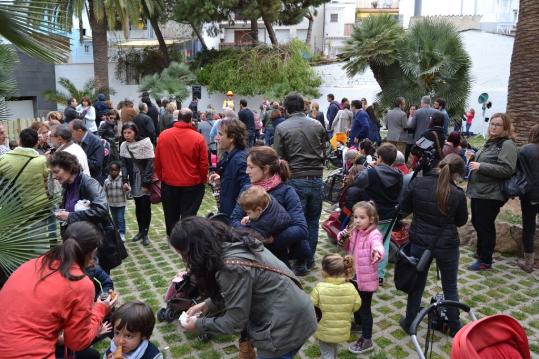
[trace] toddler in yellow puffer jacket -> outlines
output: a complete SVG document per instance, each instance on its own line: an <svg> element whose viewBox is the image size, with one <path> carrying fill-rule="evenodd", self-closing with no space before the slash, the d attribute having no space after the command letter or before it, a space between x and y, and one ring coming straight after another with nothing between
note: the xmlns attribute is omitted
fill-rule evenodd
<svg viewBox="0 0 539 359"><path fill-rule="evenodd" d="M354 276L354 265L353 258L348 255L343 257L339 254L334 253L325 255L322 261L322 269L325 280L316 285L311 294L311 299L315 307L319 308L322 314L315 336L319 341L321 354L321 358L326 359L332 359L337 357L337 344L347 342L350 337L351 322L353 318L353 313L359 309L361 304L361 299L355 287L348 281Z"/></svg>

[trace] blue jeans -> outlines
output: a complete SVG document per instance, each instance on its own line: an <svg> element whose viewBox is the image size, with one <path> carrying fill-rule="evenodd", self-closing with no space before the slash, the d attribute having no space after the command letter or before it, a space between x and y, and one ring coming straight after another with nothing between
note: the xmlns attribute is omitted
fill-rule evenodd
<svg viewBox="0 0 539 359"><path fill-rule="evenodd" d="M257 356L257 359L292 359L296 353L298 353L301 347L299 348L294 350L290 352L277 357L267 357Z"/></svg>
<svg viewBox="0 0 539 359"><path fill-rule="evenodd" d="M300 198L308 228L309 238L309 243L311 251L310 263L314 262L319 233L319 222L321 214L323 201L322 197L323 189L323 182L321 178L309 179L292 179L287 183L294 188Z"/></svg>
<svg viewBox="0 0 539 359"><path fill-rule="evenodd" d="M255 144L256 138L256 131L252 130L250 130L249 129L248 134L247 148L251 148Z"/></svg>
<svg viewBox="0 0 539 359"><path fill-rule="evenodd" d="M458 267L459 259L459 247L449 249L437 250L433 250L433 258L435 258L440 272L442 287L445 300L459 301L457 282ZM417 315L419 311L422 297L426 284L429 269L432 262L432 257L424 272L419 273L413 288L408 295L406 311L406 325L409 326ZM450 326L460 325L458 309L451 307L447 307L447 314ZM411 244L411 255L417 258L421 258L422 253L427 249L424 247ZM428 293L430 295L435 293Z"/></svg>
<svg viewBox="0 0 539 359"><path fill-rule="evenodd" d="M110 210L112 218L114 223L117 227L119 231L120 234L125 234L125 207L110 207Z"/></svg>

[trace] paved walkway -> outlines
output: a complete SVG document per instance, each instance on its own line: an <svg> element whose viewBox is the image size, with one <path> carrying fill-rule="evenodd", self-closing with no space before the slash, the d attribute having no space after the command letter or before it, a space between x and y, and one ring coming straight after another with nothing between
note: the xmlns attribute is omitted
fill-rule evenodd
<svg viewBox="0 0 539 359"><path fill-rule="evenodd" d="M497 257L493 270L486 273L473 273L464 269L472 260L472 251L467 248L461 248L459 283L461 301L471 306L479 317L501 312L512 315L519 320L528 333L533 358L539 358L539 272L529 275L515 269L514 264L515 257ZM164 220L161 205L153 205L152 222L150 233L151 245L144 248L139 242L134 243L129 240L136 232L133 202L130 202L126 215L126 219L128 223L127 244L130 255L122 266L113 271L112 275L117 290L121 295L121 302L140 300L146 302L156 313L163 304L163 295L178 269L185 268L180 258L168 245L166 241ZM417 358L410 339L400 328L397 322L405 310L406 296L394 289L392 277L392 270L390 265L385 284L373 297L374 330L373 335L376 351L363 355L355 355L348 352L345 345L340 346L338 358ZM231 335L215 338L208 342L203 342L182 331L178 323L158 323L152 338L167 358L197 358L204 359L233 358L237 357L236 336ZM317 268L308 276L302 278L306 292L310 292L321 276L319 268L321 259L325 254L337 250L321 230L317 256ZM437 333L432 358L448 358L451 347L451 338ZM300 358L317 358L321 355L315 339L311 338L296 357ZM431 295L441 291L441 287L436 285L434 266L432 266L424 298L425 304ZM208 191L198 214L204 215L210 211L215 212L215 202ZM418 336L424 342L425 325L424 323ZM97 348L103 349L107 344L100 343ZM323 217L327 217L328 213L323 211Z"/></svg>

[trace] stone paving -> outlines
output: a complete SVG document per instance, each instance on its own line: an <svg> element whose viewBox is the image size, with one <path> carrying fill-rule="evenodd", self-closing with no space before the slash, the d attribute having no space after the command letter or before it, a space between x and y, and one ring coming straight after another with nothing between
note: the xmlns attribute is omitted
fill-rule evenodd
<svg viewBox="0 0 539 359"><path fill-rule="evenodd" d="M533 358L539 358L539 270L530 275L517 270L514 265L515 257L498 256L492 270L486 273L473 273L464 269L473 260L470 248L461 247L459 286L461 301L471 306L479 318L496 313L510 314L520 321L528 335ZM167 244L162 209L161 205L153 205L152 222L150 233L151 245L145 248L139 242L134 243L129 240L136 232L133 202L129 202L126 219L128 225L127 244L130 256L119 268L113 270L112 275L116 289L120 294L122 303L137 300L145 301L156 313L164 304L163 296L176 272L185 267L180 258ZM417 358L409 337L399 328L398 321L405 309L406 296L394 289L392 276L393 271L390 263L384 286L373 297L374 330L373 337L376 347L375 351L362 355L354 355L347 351L347 344L340 345L338 358ZM204 342L182 331L178 322L157 324L152 338L167 358L191 358L212 359L237 357L237 336L231 335L223 336ZM320 259L327 253L338 250L321 229L317 255L317 265L310 275L301 279L308 294L320 279ZM451 347L451 337L436 333L432 358L448 358ZM312 337L304 346L296 358L317 358L321 355L316 340ZM434 264L430 271L428 285L423 298L425 305L433 294L441 291L441 284L436 283ZM215 202L208 190L199 213L201 215L216 211ZM424 322L417 337L424 342L425 328ZM102 342L96 346L103 351L108 343ZM321 217L328 217L327 206ZM358 337L353 334L349 342ZM469 320L463 315L464 323Z"/></svg>

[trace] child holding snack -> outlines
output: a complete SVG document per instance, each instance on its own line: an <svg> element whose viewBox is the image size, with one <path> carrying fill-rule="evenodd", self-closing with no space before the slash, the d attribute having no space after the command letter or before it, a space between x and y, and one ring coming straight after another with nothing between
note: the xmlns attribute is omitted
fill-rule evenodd
<svg viewBox="0 0 539 359"><path fill-rule="evenodd" d="M322 261L322 273L324 277L324 281L317 284L311 294L311 299L315 307L319 308L322 314L315 337L319 340L322 359L332 359L336 358L337 352L337 344L348 341L350 337L350 324L353 317L353 313L360 308L361 301L355 286L348 281L354 276L354 262L352 257L348 255L343 258L340 254L335 253L325 255Z"/></svg>
<svg viewBox="0 0 539 359"><path fill-rule="evenodd" d="M271 243L274 237L287 228L292 224L291 217L281 204L268 194L264 188L260 186L254 185L241 193L238 200L240 206L246 214L241 221L242 225L252 228L261 234L264 239L266 239L265 243Z"/></svg>
<svg viewBox="0 0 539 359"><path fill-rule="evenodd" d="M114 336L110 347L105 354L104 359L164 359L158 348L149 341L155 324L155 317L153 312L149 306L141 302L133 302L124 304L114 311L112 317L113 332Z"/></svg>
<svg viewBox="0 0 539 359"><path fill-rule="evenodd" d="M362 329L362 336L356 343L349 345L349 351L355 354L363 353L374 349L372 338L372 333L373 321L371 309L372 296L379 286L378 273L378 263L384 258L385 250L382 241L382 235L377 228L378 220L378 214L373 201L362 201L357 203L353 207L353 216L350 227L341 231L338 235L338 244L342 246L354 259L357 283L359 294L361 298L361 306L358 313L356 313L356 323L360 318Z"/></svg>

